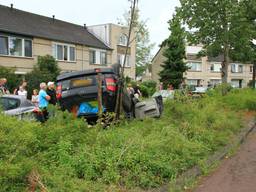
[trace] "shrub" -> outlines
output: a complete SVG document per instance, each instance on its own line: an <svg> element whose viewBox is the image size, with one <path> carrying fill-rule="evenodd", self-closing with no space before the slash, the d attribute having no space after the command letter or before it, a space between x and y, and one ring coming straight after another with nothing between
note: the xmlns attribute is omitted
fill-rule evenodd
<svg viewBox="0 0 256 192"><path fill-rule="evenodd" d="M32 71L26 75L26 79L28 82L28 97L30 97L32 93L33 89L39 89L39 86L41 82L45 82L46 83L50 81L56 81L56 77L59 75L60 71L60 70L55 59L51 56L49 55L45 55L47 56L40 56L38 57L38 61L36 65Z"/></svg>
<svg viewBox="0 0 256 192"><path fill-rule="evenodd" d="M147 80L147 81L142 82L140 86L141 88L143 86L147 88L147 91L144 91L148 93L148 96L151 96L155 93L157 84L155 81L151 80ZM143 89L145 89L144 87Z"/></svg>
<svg viewBox="0 0 256 192"><path fill-rule="evenodd" d="M149 88L143 85L140 85L139 87L143 97L149 97L150 96L150 92Z"/></svg>
<svg viewBox="0 0 256 192"><path fill-rule="evenodd" d="M22 77L15 74L15 69L5 67L1 66L0 67L0 78L5 78L8 80L7 84L8 88L11 92L18 86L22 79Z"/></svg>

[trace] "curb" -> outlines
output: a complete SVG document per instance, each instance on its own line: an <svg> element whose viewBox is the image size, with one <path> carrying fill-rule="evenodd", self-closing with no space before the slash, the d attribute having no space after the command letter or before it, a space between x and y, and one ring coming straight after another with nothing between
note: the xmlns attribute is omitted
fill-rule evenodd
<svg viewBox="0 0 256 192"><path fill-rule="evenodd" d="M234 138L232 142L220 150L216 152L211 156L210 156L206 162L206 167L210 167L214 165L215 162L218 162L222 160L226 157L230 150L239 145L243 143L247 137L253 130L255 127L256 129L256 123L254 119L250 121L249 122L246 128L243 128L238 135ZM181 191L187 180L191 179L195 179L197 178L203 174L201 167L197 165L192 168L182 173L176 180L172 185L168 184L164 185L161 187L157 189L151 189L143 191L145 192L168 192L171 190L171 186L177 186Z"/></svg>

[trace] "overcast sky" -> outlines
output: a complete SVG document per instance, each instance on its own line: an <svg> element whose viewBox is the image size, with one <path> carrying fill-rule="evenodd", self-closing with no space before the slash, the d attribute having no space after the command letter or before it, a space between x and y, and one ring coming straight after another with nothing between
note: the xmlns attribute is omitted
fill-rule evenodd
<svg viewBox="0 0 256 192"><path fill-rule="evenodd" d="M82 25L85 23L88 25L91 25L107 23L117 23L117 18L122 18L123 13L129 8L129 4L127 0L0 0L0 4L9 6L12 2L15 8L35 13L46 16L52 17L52 15L55 15L55 18ZM140 16L145 20L147 20L147 24L150 32L150 36L151 42L156 43L155 49L153 51L152 55L158 50L158 46L169 34L167 21L169 20L174 12L175 7L179 5L179 0L139 0Z"/></svg>

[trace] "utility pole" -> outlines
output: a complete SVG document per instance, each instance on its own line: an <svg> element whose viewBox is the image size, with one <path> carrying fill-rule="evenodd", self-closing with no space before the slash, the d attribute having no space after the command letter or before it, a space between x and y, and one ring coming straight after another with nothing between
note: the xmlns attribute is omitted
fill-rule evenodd
<svg viewBox="0 0 256 192"><path fill-rule="evenodd" d="M124 70L127 59L127 56L129 48L131 36L131 34L133 27L134 18L136 9L136 5L138 4L138 0L131 0L131 13L129 26L128 39L127 41L125 55L123 65L121 67L121 72L118 87L118 91L116 100L115 115L116 113L115 120L121 119L120 118L122 102L122 96L124 85Z"/></svg>
<svg viewBox="0 0 256 192"><path fill-rule="evenodd" d="M102 107L102 76L100 72L99 71L97 75L98 89L98 99L97 97L98 103L98 115L100 119L102 115L102 110L103 112Z"/></svg>
<svg viewBox="0 0 256 192"><path fill-rule="evenodd" d="M254 59L253 66L253 73L252 84L253 82L252 88L255 89L256 75L256 62Z"/></svg>

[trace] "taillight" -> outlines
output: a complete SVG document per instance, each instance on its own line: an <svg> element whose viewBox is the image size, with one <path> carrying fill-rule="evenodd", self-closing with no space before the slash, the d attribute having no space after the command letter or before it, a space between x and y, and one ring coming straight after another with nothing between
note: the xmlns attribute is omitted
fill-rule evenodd
<svg viewBox="0 0 256 192"><path fill-rule="evenodd" d="M116 84L116 80L113 78L108 78L104 79L106 80L106 87L108 91L110 91L115 92L117 89Z"/></svg>
<svg viewBox="0 0 256 192"><path fill-rule="evenodd" d="M57 99L61 99L62 95L62 85L60 84L58 84L56 90L56 95Z"/></svg>

